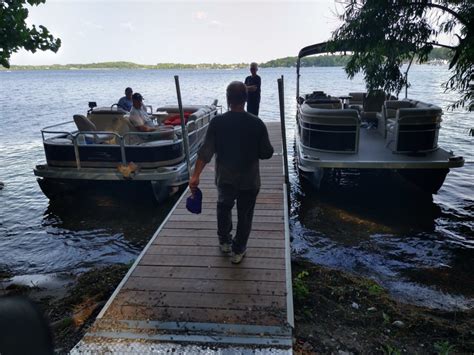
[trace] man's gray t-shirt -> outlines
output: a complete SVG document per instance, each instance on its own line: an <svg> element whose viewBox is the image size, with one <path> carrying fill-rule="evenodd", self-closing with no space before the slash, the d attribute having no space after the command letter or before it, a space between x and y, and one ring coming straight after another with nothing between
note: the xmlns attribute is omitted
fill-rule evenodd
<svg viewBox="0 0 474 355"><path fill-rule="evenodd" d="M268 132L264 123L257 117L246 112L234 112L230 111L222 115L217 116L210 122L204 143L198 153L198 157L203 161L207 163L211 160L213 155L216 154L216 186L230 185L241 190L254 189L260 189L259 159L268 159L272 157L273 153L273 148L269 140Z"/></svg>

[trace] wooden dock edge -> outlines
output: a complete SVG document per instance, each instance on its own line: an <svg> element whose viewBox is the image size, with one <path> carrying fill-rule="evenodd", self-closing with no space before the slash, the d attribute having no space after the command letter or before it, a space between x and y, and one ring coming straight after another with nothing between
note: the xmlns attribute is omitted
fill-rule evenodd
<svg viewBox="0 0 474 355"><path fill-rule="evenodd" d="M283 184L284 196L284 202L285 234L285 255L286 277L286 281L287 293L286 297L287 301L287 319L288 325L292 328L294 328L294 314L293 295L292 282L291 259L291 252L290 235L289 226L288 191L288 187L286 183Z"/></svg>
<svg viewBox="0 0 474 355"><path fill-rule="evenodd" d="M150 247L158 236L161 231L180 203L185 196L188 191L189 186L182 194L170 211L166 217L162 222L152 237L137 258L111 296L98 315L97 320L101 319L108 309L114 300L117 295L121 290L130 277L130 276L136 268L139 263Z"/></svg>

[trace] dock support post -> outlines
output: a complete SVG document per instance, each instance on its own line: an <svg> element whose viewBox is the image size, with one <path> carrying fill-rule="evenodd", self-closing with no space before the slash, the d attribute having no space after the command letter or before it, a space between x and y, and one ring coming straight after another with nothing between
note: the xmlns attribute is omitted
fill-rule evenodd
<svg viewBox="0 0 474 355"><path fill-rule="evenodd" d="M277 80L278 84L279 100L280 115L281 129L282 136L283 158L284 164L285 182L288 186L289 182L288 159L287 152L286 132L285 121L285 117L284 94L284 79L283 75Z"/></svg>
<svg viewBox="0 0 474 355"><path fill-rule="evenodd" d="M188 171L188 178L192 177L191 176L191 167L189 147L189 143L186 124L184 116L184 112L182 102L179 81L179 76L175 74L174 79L175 77L175 82L179 109L181 124L182 133L182 137L185 153L186 160Z"/></svg>

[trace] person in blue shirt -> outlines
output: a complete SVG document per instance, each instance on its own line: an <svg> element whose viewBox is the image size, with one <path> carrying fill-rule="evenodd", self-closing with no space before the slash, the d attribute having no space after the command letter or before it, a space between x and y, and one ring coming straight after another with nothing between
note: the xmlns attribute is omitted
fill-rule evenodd
<svg viewBox="0 0 474 355"><path fill-rule="evenodd" d="M133 104L132 100L132 96L133 92L132 88L128 87L125 90L125 96L121 98L120 99L118 102L118 107L128 112L131 110Z"/></svg>

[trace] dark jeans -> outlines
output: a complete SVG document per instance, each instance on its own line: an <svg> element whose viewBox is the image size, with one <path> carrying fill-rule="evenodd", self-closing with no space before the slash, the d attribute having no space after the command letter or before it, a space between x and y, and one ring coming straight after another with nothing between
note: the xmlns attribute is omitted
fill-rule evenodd
<svg viewBox="0 0 474 355"><path fill-rule="evenodd" d="M251 101L248 101L247 104L247 112L248 112L257 116L258 116L259 110L259 101L255 102Z"/></svg>
<svg viewBox="0 0 474 355"><path fill-rule="evenodd" d="M232 243L232 251L235 253L241 253L245 251L251 229L254 210L256 200L259 190L239 190L230 185L218 186L217 217L219 243ZM237 201L237 228L234 239L232 239L231 232L233 227L232 222L232 211L235 201Z"/></svg>

